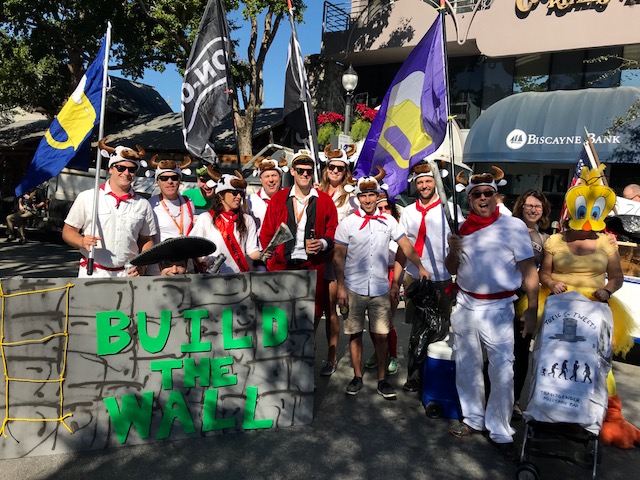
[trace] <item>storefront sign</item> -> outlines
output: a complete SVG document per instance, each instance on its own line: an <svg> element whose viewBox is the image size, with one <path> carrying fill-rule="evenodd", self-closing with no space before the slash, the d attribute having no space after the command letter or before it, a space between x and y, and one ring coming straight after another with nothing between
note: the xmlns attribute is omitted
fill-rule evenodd
<svg viewBox="0 0 640 480"><path fill-rule="evenodd" d="M550 10L556 10L563 11L571 8L584 7L600 9L607 6L610 0L547 0L547 8ZM522 13L527 13L538 6L539 3L544 3L544 1L536 0L516 0L516 10Z"/></svg>
<svg viewBox="0 0 640 480"><path fill-rule="evenodd" d="M145 277L132 279L11 279L0 282L2 298L2 360L6 367L0 387L0 410L3 414L0 458L39 455L144 443L160 440L307 424L313 420L314 354L313 324L315 273L302 271L273 274L252 273L224 276Z"/></svg>
<svg viewBox="0 0 640 480"><path fill-rule="evenodd" d="M584 137L578 135L570 136L548 136L538 135L534 133L528 133L520 129L513 129L506 137L505 143L510 149L517 150L527 145L577 145L581 144L585 141ZM589 136L594 144L621 144L620 135L596 135L590 132Z"/></svg>

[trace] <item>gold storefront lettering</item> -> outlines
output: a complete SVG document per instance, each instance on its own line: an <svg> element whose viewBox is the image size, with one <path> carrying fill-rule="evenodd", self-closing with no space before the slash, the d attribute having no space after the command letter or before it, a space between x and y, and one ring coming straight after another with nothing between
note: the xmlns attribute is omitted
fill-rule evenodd
<svg viewBox="0 0 640 480"><path fill-rule="evenodd" d="M581 4L607 5L610 0L548 0L547 8L550 9L564 10L574 5ZM533 9L538 4L540 0L516 0L515 2L517 10L523 13L527 13Z"/></svg>

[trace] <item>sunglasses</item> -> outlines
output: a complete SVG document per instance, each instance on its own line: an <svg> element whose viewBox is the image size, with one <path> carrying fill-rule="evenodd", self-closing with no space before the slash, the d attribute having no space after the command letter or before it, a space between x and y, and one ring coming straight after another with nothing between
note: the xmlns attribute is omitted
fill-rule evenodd
<svg viewBox="0 0 640 480"><path fill-rule="evenodd" d="M313 169L309 169L297 167L294 167L294 169L298 175L303 176L308 175L306 176L311 176L313 173Z"/></svg>
<svg viewBox="0 0 640 480"><path fill-rule="evenodd" d="M475 199L478 199L483 196L486 198L490 198L494 196L497 192L496 192L492 190L490 191L474 192L470 193L470 196Z"/></svg>
<svg viewBox="0 0 640 480"><path fill-rule="evenodd" d="M169 176L160 176L159 175L158 180L163 182L170 181L170 180L175 182L179 181L179 176L177 175L171 175Z"/></svg>
<svg viewBox="0 0 640 480"><path fill-rule="evenodd" d="M138 166L129 166L117 165L112 166L120 173L127 171L130 173L134 173L138 170Z"/></svg>
<svg viewBox="0 0 640 480"><path fill-rule="evenodd" d="M334 165L330 164L326 167L331 171L336 170L340 173L344 172L346 169L346 167L341 165Z"/></svg>
<svg viewBox="0 0 640 480"><path fill-rule="evenodd" d="M235 197L238 196L244 197L245 193L245 192L237 190L229 190L224 193L228 193L233 194L231 195Z"/></svg>
<svg viewBox="0 0 640 480"><path fill-rule="evenodd" d="M388 205L378 205L379 210L382 211L391 211L391 207Z"/></svg>
<svg viewBox="0 0 640 480"><path fill-rule="evenodd" d="M198 181L199 181L206 184L209 180L210 179L209 177L199 176L198 177Z"/></svg>

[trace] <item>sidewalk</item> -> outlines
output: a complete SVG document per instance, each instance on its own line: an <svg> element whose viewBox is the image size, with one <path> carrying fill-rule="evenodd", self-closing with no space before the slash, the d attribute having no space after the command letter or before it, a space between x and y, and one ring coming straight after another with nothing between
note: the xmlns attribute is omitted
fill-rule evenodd
<svg viewBox="0 0 640 480"><path fill-rule="evenodd" d="M417 394L402 391L406 369L405 355L411 326L402 323L403 312L400 308L396 319L400 364L399 374L390 377L390 382L399 393L396 401L384 400L376 391L375 375L366 370L362 392L353 397L345 395L345 388L352 377L346 337L341 335L338 353L339 361L337 372L331 377L318 376L326 351L324 325L320 325L316 366L315 422L308 426L214 436L97 451L6 460L0 461L1 478L16 480L55 479L202 479L219 478L242 479L314 479L385 480L400 478L416 480L429 479L515 479L516 465L509 463L481 436L464 441L457 440L446 432L451 420L427 418ZM33 241L25 245L5 244L0 238L0 276L21 275L30 277L75 276L78 254L63 245ZM626 418L640 426L640 367L616 362L614 366ZM626 451L605 447L598 477L610 480L631 480L640 470L640 456L637 449ZM590 471L564 462L536 457L532 459L545 479L591 479ZM372 353L371 341L366 335L364 359ZM63 428L58 433L60 442L68 434ZM517 441L521 438L523 426L519 421Z"/></svg>

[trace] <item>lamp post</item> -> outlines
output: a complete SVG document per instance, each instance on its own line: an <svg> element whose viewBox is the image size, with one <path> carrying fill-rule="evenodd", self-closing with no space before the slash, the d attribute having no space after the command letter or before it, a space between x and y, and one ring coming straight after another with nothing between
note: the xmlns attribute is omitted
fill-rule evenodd
<svg viewBox="0 0 640 480"><path fill-rule="evenodd" d="M344 131L345 135L349 135L351 126L352 108L352 102L353 92L357 86L358 82L358 75L351 65L344 72L342 76L342 85L346 92Z"/></svg>

